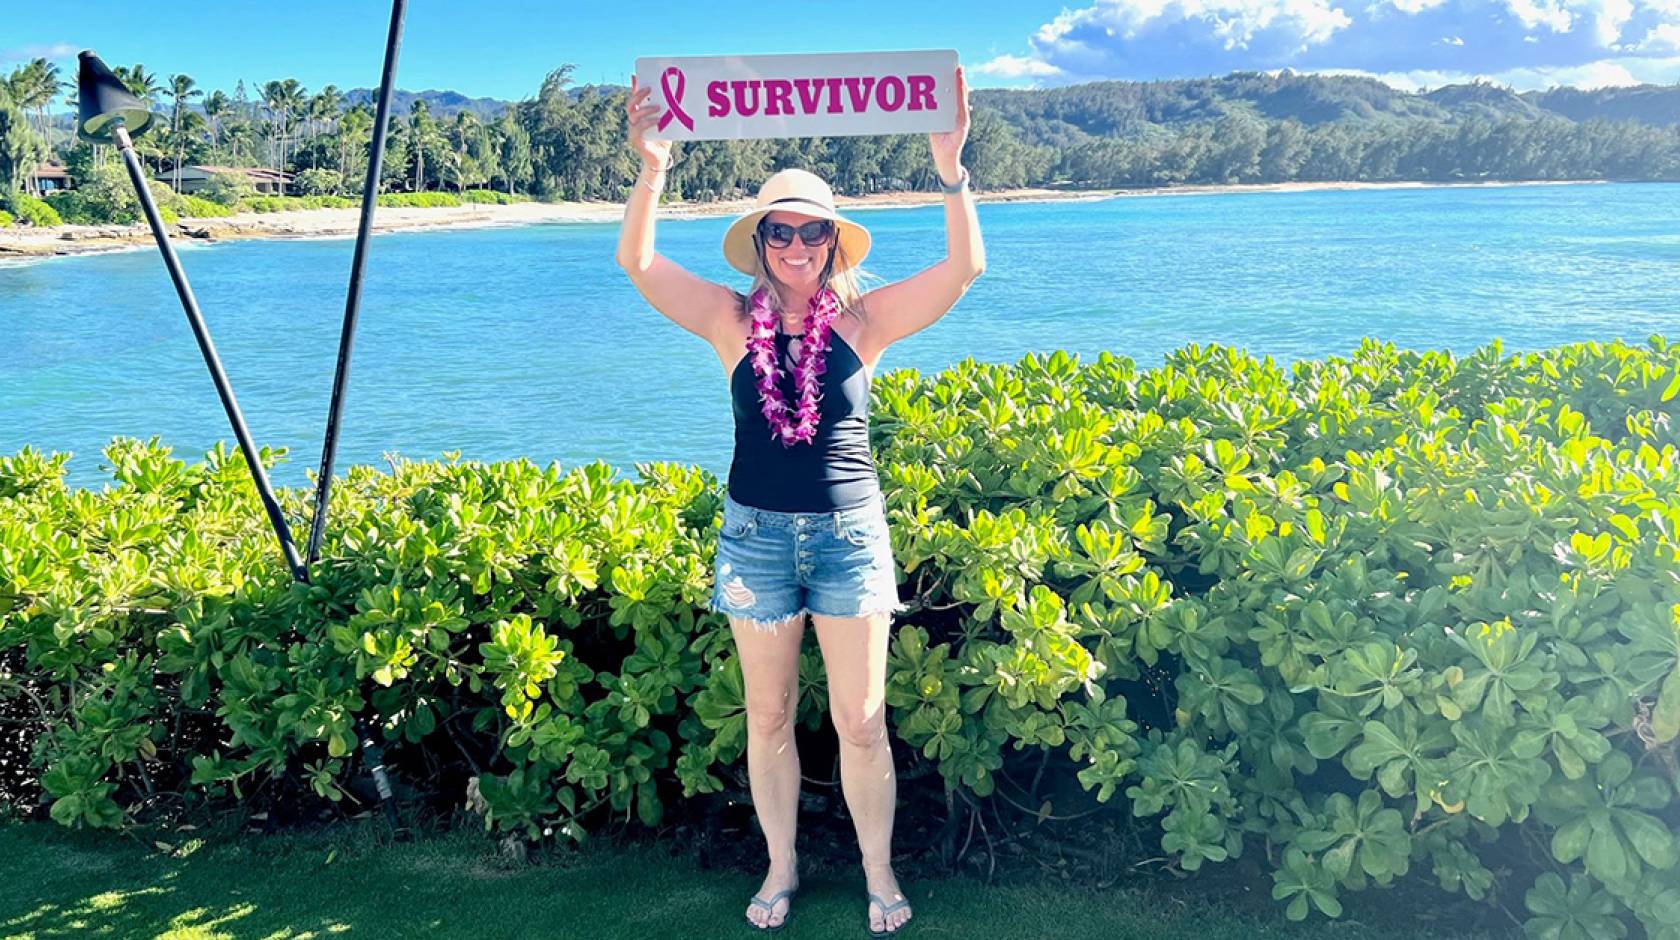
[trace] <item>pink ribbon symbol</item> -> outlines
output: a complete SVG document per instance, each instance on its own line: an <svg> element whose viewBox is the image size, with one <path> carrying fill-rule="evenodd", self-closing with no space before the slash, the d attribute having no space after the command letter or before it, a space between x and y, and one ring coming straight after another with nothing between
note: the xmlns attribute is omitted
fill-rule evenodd
<svg viewBox="0 0 1680 940"><path fill-rule="evenodd" d="M684 73L680 68L673 66L668 68L661 74L661 87L667 107L666 111L661 117L657 125L657 130L662 132L673 119L677 120L690 132L694 131L694 121L683 109L680 102L685 90L686 81Z"/></svg>

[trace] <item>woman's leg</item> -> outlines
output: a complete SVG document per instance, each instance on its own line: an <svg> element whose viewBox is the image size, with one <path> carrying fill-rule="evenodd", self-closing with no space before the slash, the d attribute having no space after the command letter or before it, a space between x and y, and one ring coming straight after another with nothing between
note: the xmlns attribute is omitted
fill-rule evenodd
<svg viewBox="0 0 1680 940"><path fill-rule="evenodd" d="M767 842L770 868L757 896L767 899L797 883L795 835L801 773L792 730L798 703L799 652L804 629L803 613L771 630L754 627L750 621L730 617L744 682L747 718L747 761L752 801ZM745 914L751 922L765 928L779 924L786 918L788 903L784 898L769 910L750 904Z"/></svg>
<svg viewBox="0 0 1680 940"><path fill-rule="evenodd" d="M886 727L884 688L891 614L884 613L862 617L833 617L811 614L825 663L831 712L840 744L842 789L855 824L869 892L891 905L903 898L891 866L891 840L896 800L896 777ZM911 915L908 906L883 917L879 907L871 903L868 916L873 930L897 930Z"/></svg>

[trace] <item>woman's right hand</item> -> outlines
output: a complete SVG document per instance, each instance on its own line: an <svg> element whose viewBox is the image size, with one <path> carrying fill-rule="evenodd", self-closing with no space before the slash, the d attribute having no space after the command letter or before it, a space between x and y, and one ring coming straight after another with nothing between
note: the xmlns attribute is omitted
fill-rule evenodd
<svg viewBox="0 0 1680 940"><path fill-rule="evenodd" d="M648 133L653 130L662 111L660 106L649 101L652 88L638 88L636 77L632 76L631 92L626 103L629 139L632 146L641 157L646 168L658 171L666 169L669 164L671 145L670 140L655 140L647 138Z"/></svg>

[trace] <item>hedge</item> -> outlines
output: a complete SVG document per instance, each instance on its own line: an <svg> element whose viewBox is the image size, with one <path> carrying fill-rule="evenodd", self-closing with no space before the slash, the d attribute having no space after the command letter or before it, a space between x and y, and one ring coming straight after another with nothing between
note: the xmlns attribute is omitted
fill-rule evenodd
<svg viewBox="0 0 1680 940"><path fill-rule="evenodd" d="M442 192L413 192L411 193L386 193L378 196L378 205L383 207L428 208L461 206L462 200L454 194Z"/></svg>
<svg viewBox="0 0 1680 940"><path fill-rule="evenodd" d="M234 210L211 200L190 194L181 195L182 205L181 214L187 217L199 218L228 217L234 215Z"/></svg>
<svg viewBox="0 0 1680 940"><path fill-rule="evenodd" d="M1497 342L1463 357L1366 341L1353 355L1280 366L1232 348L1187 346L1146 371L1125 358L1030 355L1013 365L963 362L933 377L897 370L875 381L872 432L907 601L890 648L888 696L906 806L949 805L954 825L995 802L1128 815L1183 872L1252 856L1290 918L1340 914L1343 893L1411 878L1527 913L1533 937L1680 936L1675 739L1680 727L1680 349L1655 336L1643 346L1589 343L1507 356ZM379 729L400 778L445 805L469 779L488 826L529 837L580 838L613 813L657 827L668 808L715 801L741 780L745 729L740 673L723 618L704 610L722 494L718 480L697 467L645 463L629 481L599 463L576 468L450 460L353 468L334 492L334 525L313 585L289 583L238 455L219 447L198 464L175 459L161 443L118 440L106 452L114 485L97 492L65 486L65 457L28 449L0 461L0 657L38 712L33 752L51 817L68 825L120 826L148 818L179 797L209 809L355 796L356 717ZM808 652L797 720L814 729L826 710L819 660ZM290 517L304 518L303 493L285 492Z"/></svg>
<svg viewBox="0 0 1680 940"><path fill-rule="evenodd" d="M475 189L469 189L460 193L459 198L464 202L470 203L493 204L504 205L530 201L530 197L505 193L491 190Z"/></svg>
<svg viewBox="0 0 1680 940"><path fill-rule="evenodd" d="M39 227L48 227L62 225L62 220L56 211L45 200L25 193L17 192L12 195L11 207L19 223Z"/></svg>
<svg viewBox="0 0 1680 940"><path fill-rule="evenodd" d="M255 196L242 199L240 205L242 209L260 214L265 213L331 208L352 208L360 206L360 202L346 197L326 195L311 195L309 196Z"/></svg>

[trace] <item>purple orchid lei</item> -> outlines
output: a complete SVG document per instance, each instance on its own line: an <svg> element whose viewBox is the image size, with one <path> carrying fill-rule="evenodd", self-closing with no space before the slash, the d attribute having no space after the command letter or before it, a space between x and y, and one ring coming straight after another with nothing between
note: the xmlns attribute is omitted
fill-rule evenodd
<svg viewBox="0 0 1680 940"><path fill-rule="evenodd" d="M779 385L780 371L774 342L778 313L772 308L768 289L760 288L751 297L752 328L748 341L748 350L762 404L761 408L774 436L787 448L799 443L812 443L820 418L820 378L825 371L832 322L840 313L840 300L832 289L824 287L811 298L804 322L803 347L792 371L799 394L799 403L793 418Z"/></svg>

